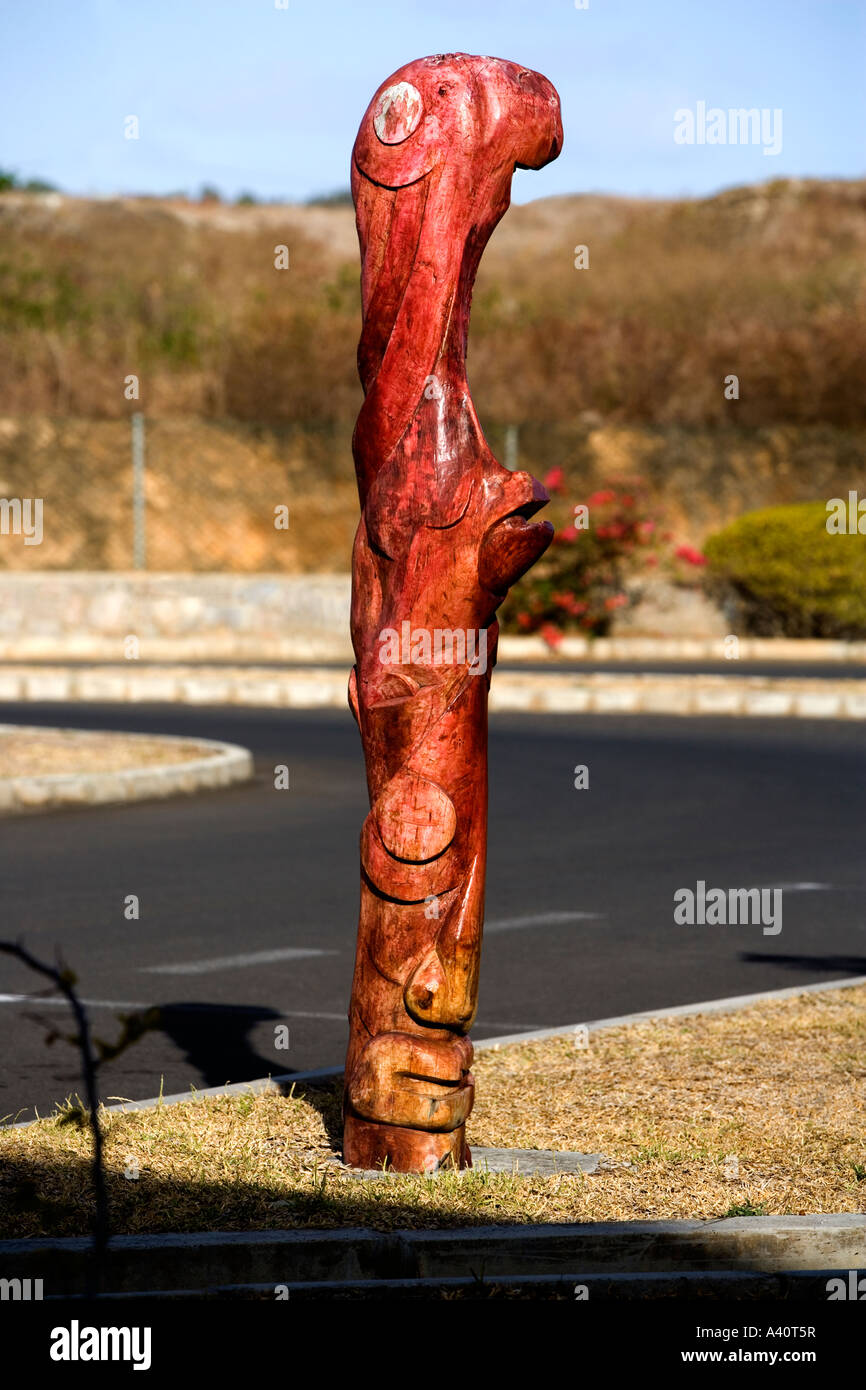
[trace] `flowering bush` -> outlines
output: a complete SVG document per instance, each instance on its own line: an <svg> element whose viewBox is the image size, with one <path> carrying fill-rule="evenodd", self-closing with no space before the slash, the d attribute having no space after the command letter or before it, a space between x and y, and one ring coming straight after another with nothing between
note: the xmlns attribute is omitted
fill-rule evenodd
<svg viewBox="0 0 866 1390"><path fill-rule="evenodd" d="M614 613L639 601L639 586L627 582L644 571L663 568L675 582L691 582L694 571L705 564L705 557L691 545L672 546L672 537L649 512L641 479L632 479L598 490L573 507L569 518L556 529L550 548L532 570L513 589L499 614L503 631L539 634L554 648L567 631L602 637L608 632ZM557 467L543 480L547 490L554 495L565 492L563 470ZM552 521L564 509L554 503Z"/></svg>

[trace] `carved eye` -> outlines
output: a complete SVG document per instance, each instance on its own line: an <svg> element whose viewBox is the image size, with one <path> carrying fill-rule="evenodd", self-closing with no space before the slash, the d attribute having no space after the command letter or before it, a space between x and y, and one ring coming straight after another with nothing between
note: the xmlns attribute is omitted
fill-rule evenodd
<svg viewBox="0 0 866 1390"><path fill-rule="evenodd" d="M376 135L382 143L392 145L401 143L415 131L420 121L423 110L421 94L411 83L399 82L382 91L373 111L373 124Z"/></svg>

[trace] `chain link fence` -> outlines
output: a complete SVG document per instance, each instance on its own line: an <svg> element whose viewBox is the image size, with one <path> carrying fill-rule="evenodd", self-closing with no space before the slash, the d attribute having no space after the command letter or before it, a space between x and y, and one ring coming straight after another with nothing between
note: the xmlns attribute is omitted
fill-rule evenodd
<svg viewBox="0 0 866 1390"><path fill-rule="evenodd" d="M93 421L45 418L0 422L0 567L5 570L300 573L349 570L358 506L351 452L351 424L261 431L246 425L185 419L157 419L137 413L126 420Z"/></svg>
<svg viewBox="0 0 866 1390"><path fill-rule="evenodd" d="M127 419L99 421L41 417L0 422L0 496L6 503L0 522L0 569L181 572L347 572L359 508L351 452L351 421L262 430L236 422L221 423L194 419L158 419L136 411ZM527 467L542 473L575 457L575 440L561 429L497 424L487 431L491 447L507 468Z"/></svg>

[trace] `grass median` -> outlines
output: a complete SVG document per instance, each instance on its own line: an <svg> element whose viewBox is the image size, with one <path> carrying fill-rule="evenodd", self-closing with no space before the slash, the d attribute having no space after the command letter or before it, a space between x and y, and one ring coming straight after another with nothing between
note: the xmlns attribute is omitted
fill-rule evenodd
<svg viewBox="0 0 866 1390"><path fill-rule="evenodd" d="M196 741L177 738L117 733L2 725L0 729L0 779L110 773L175 765L214 756L218 750L207 747Z"/></svg>
<svg viewBox="0 0 866 1390"><path fill-rule="evenodd" d="M866 1211L866 986L762 1003L732 1014L659 1020L592 1033L587 1047L571 1036L480 1052L475 1067L478 1099L469 1126L475 1145L602 1152L606 1160L597 1173L538 1176L491 1174L479 1169L430 1177L390 1175L379 1181L362 1180L338 1162L340 1086L296 1087L292 1095L232 1095L123 1114L102 1112L111 1222L114 1233L350 1226L390 1229L501 1223L598 1221ZM26 1128L0 1130L0 1230L5 1237L84 1234L91 1218L90 1141L79 1110L71 1106Z"/></svg>

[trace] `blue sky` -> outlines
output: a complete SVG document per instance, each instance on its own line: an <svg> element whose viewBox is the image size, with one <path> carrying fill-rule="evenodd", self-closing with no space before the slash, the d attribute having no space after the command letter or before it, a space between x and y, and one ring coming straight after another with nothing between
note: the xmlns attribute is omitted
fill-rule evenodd
<svg viewBox="0 0 866 1390"><path fill-rule="evenodd" d="M361 115L380 81L409 59L440 51L488 52L538 69L554 82L562 98L566 146L558 161L540 174L517 172L514 199L589 190L646 195L705 194L727 186L781 176L863 176L866 172L866 0L592 0L582 11L566 0L285 0L204 0L1 0L0 41L5 60L0 95L0 166L53 182L72 193L166 192L215 184L231 197L246 188L264 197L299 199L348 185L348 156ZM783 137L781 153L765 156L760 145L678 145L673 141L674 112L702 101L708 106L782 109ZM123 139L124 117L139 116L140 139Z"/></svg>

